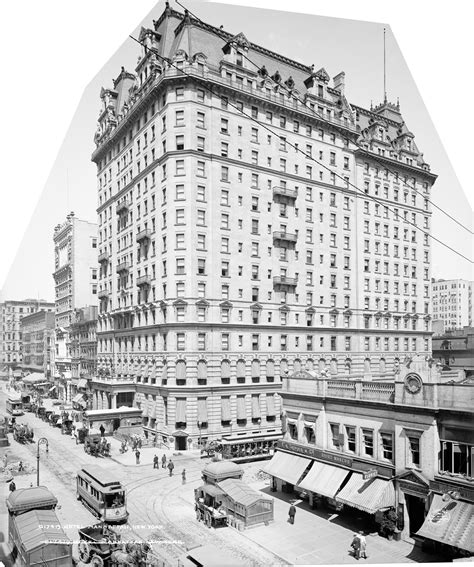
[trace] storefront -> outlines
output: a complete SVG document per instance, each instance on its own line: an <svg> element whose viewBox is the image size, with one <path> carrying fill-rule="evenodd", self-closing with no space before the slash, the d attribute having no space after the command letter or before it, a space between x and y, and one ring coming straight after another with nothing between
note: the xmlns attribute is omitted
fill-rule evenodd
<svg viewBox="0 0 474 567"><path fill-rule="evenodd" d="M474 489L450 482L436 480L430 482L430 491L431 496L429 510L423 523L416 535L425 538L425 547L431 551L445 557L453 559L463 557L474 557Z"/></svg>
<svg viewBox="0 0 474 567"><path fill-rule="evenodd" d="M348 456L318 449L311 446L281 440L277 444L277 452L264 470L273 477L272 490L294 491L306 494L312 507L324 506L339 511L345 506L356 509L370 516L369 522L375 522L375 514L395 507L395 489L392 481L393 468L370 463Z"/></svg>

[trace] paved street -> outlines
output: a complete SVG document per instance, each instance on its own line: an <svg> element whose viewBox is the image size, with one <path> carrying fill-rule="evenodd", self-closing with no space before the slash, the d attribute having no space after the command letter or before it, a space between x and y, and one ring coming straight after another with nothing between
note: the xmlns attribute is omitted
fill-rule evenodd
<svg viewBox="0 0 474 567"><path fill-rule="evenodd" d="M298 504L295 525L287 524L288 494L270 493L267 482L256 481L255 474L262 464L256 463L245 465L244 480L274 499L275 507L275 521L268 526L261 526L240 532L232 528L210 529L195 520L194 505L194 490L201 482L201 471L208 459L201 460L197 453L176 455L168 451L167 457L172 457L176 464L174 477L169 477L166 469L153 470L152 460L155 452L161 457L163 450L141 449L141 465L135 465L135 457L130 451L124 455L119 454L119 443L112 439L112 458L97 459L85 453L82 445L76 445L74 440L27 412L19 421L33 425L36 440L41 436L48 437L50 450L47 455L41 447L41 483L49 487L59 500L58 516L70 538L77 541L77 529L97 521L75 498L75 479L77 471L84 464L99 464L113 470L126 488L130 516L128 524L121 529L123 539L150 539L157 542L153 546L154 554L169 565L177 565L177 560L186 548L208 543L212 543L227 553L253 566L296 564L334 564L357 563L349 553L349 546L355 527L346 525L337 515L329 518L327 514L311 511L305 503ZM368 537L369 563L384 563L437 561L406 542L391 542L374 535ZM35 467L36 443L26 446L14 442L10 434L11 446L7 448L9 462L21 460ZM18 488L27 487L37 483L35 474L17 476L15 480ZM2 530L6 535L6 519L4 499L7 495L5 485L1 504ZM0 392L0 415L4 414L5 394ZM187 472L187 484L182 486L181 472L184 467Z"/></svg>

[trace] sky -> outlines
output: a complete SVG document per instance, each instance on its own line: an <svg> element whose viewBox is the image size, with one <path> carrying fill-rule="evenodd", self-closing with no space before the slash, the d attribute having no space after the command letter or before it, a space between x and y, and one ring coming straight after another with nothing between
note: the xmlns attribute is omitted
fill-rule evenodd
<svg viewBox="0 0 474 567"><path fill-rule="evenodd" d="M61 146L38 198L36 206L32 200L25 200L24 209L32 211L29 225L19 223L11 236L10 257L13 261L8 271L7 260L0 261L6 277L2 292L3 298L16 299L27 297L40 297L51 300L54 296L54 249L52 239L54 226L64 221L67 214L72 210L78 218L96 221L96 169L90 158L95 146L93 141L100 105L99 93L102 86L110 88L122 65L133 72L139 53L139 46L124 34L123 42L108 60L95 60L90 66L90 81L82 91L70 92L66 81L61 88L48 93L50 99L60 101L65 97L80 97ZM383 95L383 24L221 4L187 0L186 5L202 20L236 34L242 31L249 40L308 65L314 64L316 69L324 67L332 78L342 70L346 73L346 96L350 102L366 107L381 102ZM427 162L438 176L432 195L433 201L472 230L472 208L458 180L391 29L387 24L387 91L389 100L395 102L399 98L402 114ZM472 265L434 242L432 249L433 277L472 279ZM472 236L434 209L432 233L466 256L473 258ZM150 28L152 19L157 19L165 6L162 1L146 15L146 9L151 3L143 2L143 20L136 18L137 25L127 31L136 37L142 24ZM43 83L25 81L25 87L33 90L46 88L48 73L62 74L51 59L43 66ZM51 160L51 147L42 147L41 143L27 150ZM18 114L19 126L27 133L29 125L29 111ZM59 22L69 25L75 21L65 12L59 14ZM114 25L115 12L108 12L107 25ZM63 133L71 115L62 114ZM20 170L19 183L7 190L22 191ZM421 55L429 60L430 55L420 46ZM175 3L171 2L172 7L182 11ZM15 256L11 248L18 246ZM34 113L42 108L31 107ZM29 164L24 164L26 176Z"/></svg>

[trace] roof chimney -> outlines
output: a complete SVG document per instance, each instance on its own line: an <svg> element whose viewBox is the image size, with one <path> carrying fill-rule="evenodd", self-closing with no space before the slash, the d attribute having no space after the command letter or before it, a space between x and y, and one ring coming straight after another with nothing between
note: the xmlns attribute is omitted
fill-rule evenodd
<svg viewBox="0 0 474 567"><path fill-rule="evenodd" d="M344 94L345 82L345 73L343 72L338 73L333 79L334 85L334 89L338 91L342 94Z"/></svg>

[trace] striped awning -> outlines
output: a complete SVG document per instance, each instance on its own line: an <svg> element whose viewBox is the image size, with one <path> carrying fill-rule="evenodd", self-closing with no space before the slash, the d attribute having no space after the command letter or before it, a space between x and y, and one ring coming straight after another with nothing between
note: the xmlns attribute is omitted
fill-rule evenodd
<svg viewBox="0 0 474 567"><path fill-rule="evenodd" d="M258 395L252 395L252 418L256 419L261 418L260 401L260 396Z"/></svg>
<svg viewBox="0 0 474 567"><path fill-rule="evenodd" d="M243 396L237 396L237 420L243 420L247 419L246 410L245 397Z"/></svg>
<svg viewBox="0 0 474 567"><path fill-rule="evenodd" d="M207 399L205 398L200 398L196 401L198 402L197 407L197 416L198 424L205 423L209 422L208 421L207 408Z"/></svg>
<svg viewBox="0 0 474 567"><path fill-rule="evenodd" d="M437 541L474 553L474 539L473 535L474 517L474 505L466 502L451 499L444 501L441 495L435 494L428 513L422 526L416 534L432 540Z"/></svg>
<svg viewBox="0 0 474 567"><path fill-rule="evenodd" d="M306 469L310 465L311 460L306 458L280 451L277 451L271 460L263 470L270 475L290 483L296 485Z"/></svg>
<svg viewBox="0 0 474 567"><path fill-rule="evenodd" d="M267 411L267 416L274 416L276 415L275 406L275 402L274 395L269 393L266 397Z"/></svg>
<svg viewBox="0 0 474 567"><path fill-rule="evenodd" d="M231 411L230 398L228 397L225 397L221 398L221 420L224 421L231 421Z"/></svg>
<svg viewBox="0 0 474 567"><path fill-rule="evenodd" d="M177 399L176 402L176 417L175 422L178 423L186 423L186 399Z"/></svg>
<svg viewBox="0 0 474 567"><path fill-rule="evenodd" d="M334 498L342 483L348 475L350 471L324 463L314 461L313 464L306 477L299 483L298 487L330 498Z"/></svg>
<svg viewBox="0 0 474 567"><path fill-rule="evenodd" d="M83 394L79 393L80 394L76 394L72 400L72 402L78 403L85 400Z"/></svg>
<svg viewBox="0 0 474 567"><path fill-rule="evenodd" d="M336 497L337 501L360 510L373 514L378 510L391 507L395 507L395 490L392 482L384 479L374 478L365 481L362 474L353 472L349 480Z"/></svg>

